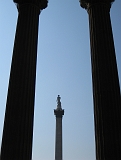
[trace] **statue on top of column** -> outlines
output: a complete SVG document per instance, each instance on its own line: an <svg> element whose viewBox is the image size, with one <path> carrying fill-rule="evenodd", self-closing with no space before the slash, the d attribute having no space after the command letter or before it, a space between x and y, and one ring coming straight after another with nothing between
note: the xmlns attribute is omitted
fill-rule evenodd
<svg viewBox="0 0 121 160"><path fill-rule="evenodd" d="M61 109L61 104L60 99L61 99L60 95L58 95L57 100L57 109Z"/></svg>

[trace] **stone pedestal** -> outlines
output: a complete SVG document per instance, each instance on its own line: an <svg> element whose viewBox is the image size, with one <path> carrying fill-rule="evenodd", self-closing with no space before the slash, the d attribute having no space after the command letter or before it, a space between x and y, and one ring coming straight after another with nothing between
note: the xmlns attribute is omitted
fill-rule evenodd
<svg viewBox="0 0 121 160"><path fill-rule="evenodd" d="M57 109L54 110L54 113L56 117L56 135L55 150L55 160L62 160L63 159L62 156L62 116L64 115L64 111L61 107L61 104L60 99L58 102ZM60 98L58 95L58 100Z"/></svg>
<svg viewBox="0 0 121 160"><path fill-rule="evenodd" d="M96 145L96 160L109 160L113 159L117 160L121 159L121 104L120 89L118 77L117 67L115 53L113 38L110 18L110 14L111 0L99 0L98 2L93 0L82 0L80 5L84 8L86 8L89 16L90 38L91 53L92 71L93 90L94 106L95 133Z"/></svg>
<svg viewBox="0 0 121 160"><path fill-rule="evenodd" d="M5 115L3 133L0 160L31 160L32 154L32 145L33 129L34 107L35 86L36 72L37 45L38 33L38 28L39 16L40 10L46 7L47 5L41 8L41 4L39 0L34 1L30 0L31 1L23 0L16 0L17 6L19 12L15 40L14 45L13 54L9 84Z"/></svg>

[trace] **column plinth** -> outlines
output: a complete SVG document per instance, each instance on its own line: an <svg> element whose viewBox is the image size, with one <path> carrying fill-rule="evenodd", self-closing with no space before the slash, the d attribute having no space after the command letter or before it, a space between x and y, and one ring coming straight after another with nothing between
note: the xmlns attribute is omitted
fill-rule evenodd
<svg viewBox="0 0 121 160"><path fill-rule="evenodd" d="M94 107L95 132L96 148L96 159L99 160L106 160L113 159L117 160L121 159L121 115L121 106L120 89L118 75L115 53L111 23L110 18L110 14L111 0L100 1L96 2L94 1L82 0L81 2L81 6L86 9L87 9L89 17L90 37L91 54L92 70L93 91Z"/></svg>
<svg viewBox="0 0 121 160"><path fill-rule="evenodd" d="M4 123L3 133L0 159L3 160L31 160L32 154L32 145L33 129L34 107L35 86L36 74L36 67L37 51L38 31L39 15L41 8L36 5L33 3L26 3L22 3L21 4L19 0L18 1L16 0L17 5L19 8L19 12L15 39L13 53L11 69L10 77L9 81L8 94L7 99L5 116Z"/></svg>
<svg viewBox="0 0 121 160"><path fill-rule="evenodd" d="M64 115L64 111L61 107L60 97L58 95L57 99L58 105L57 104L57 109L54 110L54 113L56 117L56 138L55 141L56 139L55 144L55 160L62 160L63 159L62 156L62 116Z"/></svg>

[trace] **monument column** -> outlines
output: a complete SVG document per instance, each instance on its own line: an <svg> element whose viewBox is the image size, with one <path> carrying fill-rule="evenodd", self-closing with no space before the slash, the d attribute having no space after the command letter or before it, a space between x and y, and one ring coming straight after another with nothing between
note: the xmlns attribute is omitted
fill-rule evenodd
<svg viewBox="0 0 121 160"><path fill-rule="evenodd" d="M92 71L93 90L94 106L95 133L96 145L96 160L106 160L113 159L117 160L121 159L121 102L120 89L118 75L114 46L112 30L110 16L110 12L111 4L113 0L80 0L81 6L87 10L89 16L90 38L91 53Z"/></svg>
<svg viewBox="0 0 121 160"><path fill-rule="evenodd" d="M62 160L63 159L62 156L62 116L64 115L64 111L61 106L60 97L58 94L57 101L57 107L54 111L54 113L56 117L56 135L55 150L55 160Z"/></svg>
<svg viewBox="0 0 121 160"><path fill-rule="evenodd" d="M31 160L32 154L32 145L33 129L34 107L35 86L36 72L37 45L38 33L39 14L41 10L47 7L47 0L14 0L17 6L19 12L15 40L14 45L12 62L9 83L7 101L6 105L6 109L4 123L3 133L0 160Z"/></svg>

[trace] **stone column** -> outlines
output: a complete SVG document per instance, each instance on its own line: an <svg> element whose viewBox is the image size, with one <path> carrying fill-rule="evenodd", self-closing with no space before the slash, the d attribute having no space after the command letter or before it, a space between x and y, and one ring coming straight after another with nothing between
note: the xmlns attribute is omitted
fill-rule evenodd
<svg viewBox="0 0 121 160"><path fill-rule="evenodd" d="M60 97L58 94L57 101L57 109L54 110L54 113L56 117L56 135L55 150L55 160L62 160L63 159L62 156L62 116L64 115L64 111L61 107Z"/></svg>
<svg viewBox="0 0 121 160"><path fill-rule="evenodd" d="M19 14L14 45L12 62L9 83L7 101L6 105L6 109L4 123L3 133L0 160L31 160L32 154L32 145L33 129L34 107L35 86L36 72L37 45L38 37L38 32L39 14L41 10L47 7L47 0L13 0L17 5L18 10Z"/></svg>
<svg viewBox="0 0 121 160"><path fill-rule="evenodd" d="M88 13L89 17L90 37L91 54L92 70L93 91L94 105L94 112L95 128L96 150L96 160L117 160L121 159L121 102L120 89L118 75L116 60L112 30L110 16L110 11L112 0L81 0L80 2L82 7L86 9Z"/></svg>

